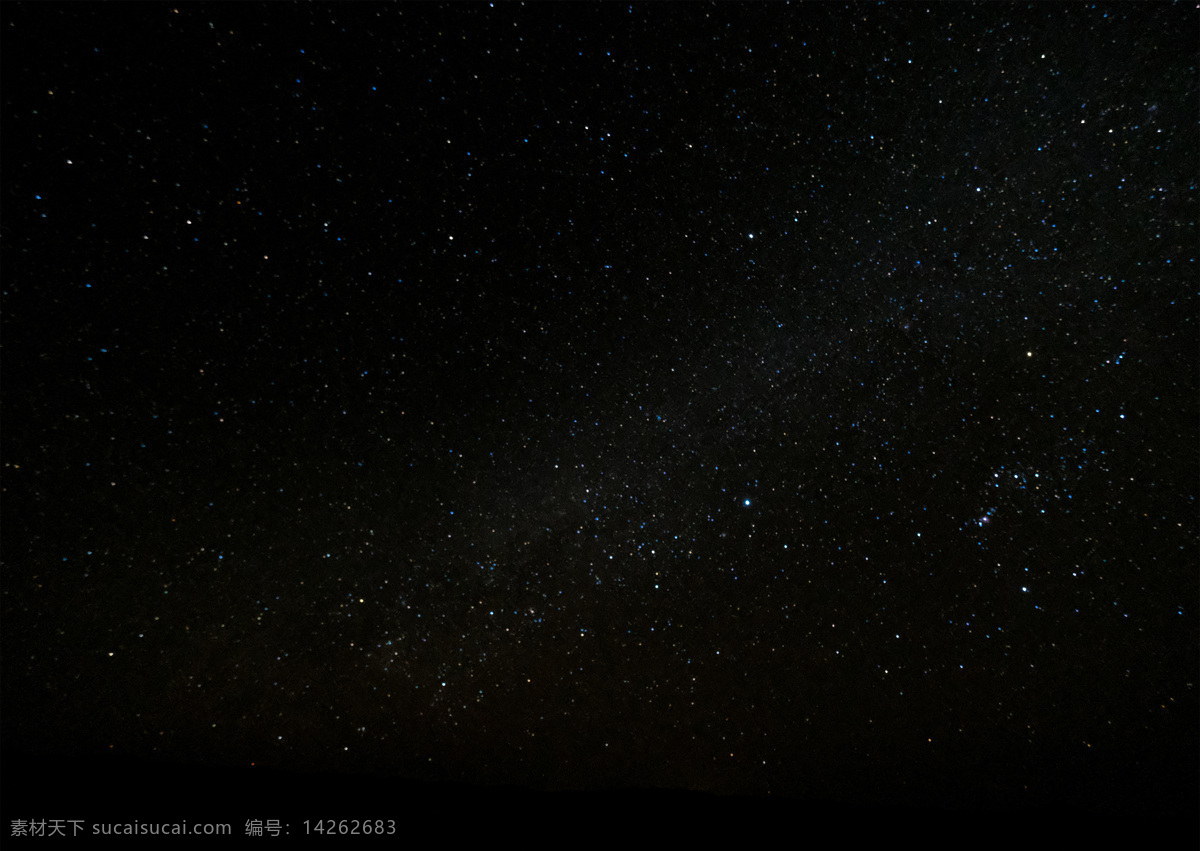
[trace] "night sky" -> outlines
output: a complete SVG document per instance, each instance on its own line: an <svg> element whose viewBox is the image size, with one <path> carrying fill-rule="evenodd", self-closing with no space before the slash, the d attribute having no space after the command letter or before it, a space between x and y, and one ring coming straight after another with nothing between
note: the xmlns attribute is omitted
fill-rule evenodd
<svg viewBox="0 0 1200 851"><path fill-rule="evenodd" d="M237 774L251 768L531 790L634 790L941 806L1195 807L1198 757L1197 12L1195 5L341 5L5 3L2 10L3 747L51 759L113 758Z"/></svg>

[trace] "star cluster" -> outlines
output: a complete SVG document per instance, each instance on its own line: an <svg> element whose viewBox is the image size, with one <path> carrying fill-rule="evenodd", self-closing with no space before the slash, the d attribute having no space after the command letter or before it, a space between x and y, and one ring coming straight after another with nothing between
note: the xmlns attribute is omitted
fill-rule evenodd
<svg viewBox="0 0 1200 851"><path fill-rule="evenodd" d="M757 794L1101 800L1158 793L1196 768L1196 13L1180 6L402 5L67 6L13 3L4 8L4 719L6 742L198 762L314 767L558 789L636 786ZM1129 765L1162 782L1133 790Z"/></svg>

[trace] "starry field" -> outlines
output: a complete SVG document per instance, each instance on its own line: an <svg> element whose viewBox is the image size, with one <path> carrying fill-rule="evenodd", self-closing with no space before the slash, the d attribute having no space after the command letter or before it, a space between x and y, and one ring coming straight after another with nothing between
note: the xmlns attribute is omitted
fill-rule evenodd
<svg viewBox="0 0 1200 851"><path fill-rule="evenodd" d="M3 745L60 756L105 753L205 767L259 765L542 789L646 788L855 801L1195 805L1197 754L1197 9L1180 5L257 5L110 6L6 3L3 8Z"/></svg>

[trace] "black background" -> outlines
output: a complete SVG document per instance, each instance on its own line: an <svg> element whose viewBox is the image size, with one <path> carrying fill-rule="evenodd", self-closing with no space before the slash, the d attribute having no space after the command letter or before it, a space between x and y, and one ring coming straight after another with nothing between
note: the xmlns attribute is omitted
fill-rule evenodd
<svg viewBox="0 0 1200 851"><path fill-rule="evenodd" d="M710 795L751 808L780 797L818 817L834 807L913 812L1042 811L1194 817L1197 797L1196 9L1180 5L253 5L112 6L8 3L3 6L3 730L8 818L59 818L26 781L34 774L119 777L260 787L264 769L283 787L338 789L348 801L403 784L405 800L529 795L642 796L649 810L709 810Z"/></svg>

